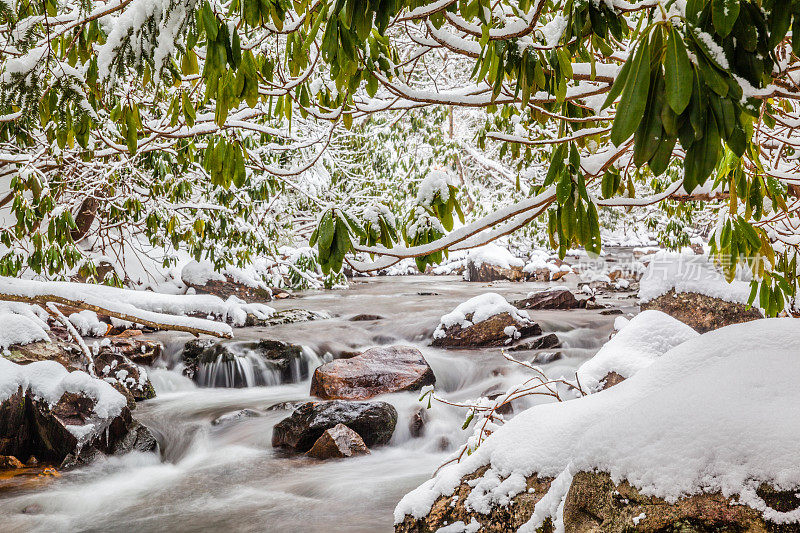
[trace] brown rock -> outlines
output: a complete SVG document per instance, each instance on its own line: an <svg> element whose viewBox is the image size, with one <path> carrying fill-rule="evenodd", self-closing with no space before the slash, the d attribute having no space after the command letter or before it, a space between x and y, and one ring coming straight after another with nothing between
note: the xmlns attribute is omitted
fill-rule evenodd
<svg viewBox="0 0 800 533"><path fill-rule="evenodd" d="M343 424L338 424L335 426L325 431L307 453L308 456L323 460L335 458L343 458L370 453L366 445L360 435Z"/></svg>
<svg viewBox="0 0 800 533"><path fill-rule="evenodd" d="M749 532L756 533L779 532L783 533L800 532L800 524L786 524L781 526L765 522L761 512L744 505L737 505L719 493L701 494L681 499L672 505L660 498L644 495L625 481L615 485L608 474L579 472L574 477L564 504L564 516L565 528L568 533L620 533L632 531L659 532L675 531L704 532ZM797 508L800 504L793 491L777 492L763 485L759 491L772 497L770 505Z"/></svg>
<svg viewBox="0 0 800 533"><path fill-rule="evenodd" d="M525 491L512 498L508 506L495 506L489 514L481 514L465 507L465 502L473 488L468 482L484 475L486 466L475 472L462 478L461 483L452 496L444 496L437 499L428 515L421 519L406 516L404 521L395 525L395 533L432 533L445 526L458 521L469 524L473 518L480 524L479 532L484 533L505 533L519 529L530 518L535 506L548 490L552 479L533 477L527 478L527 487L531 492ZM548 518L538 533L553 533L552 525Z"/></svg>
<svg viewBox="0 0 800 533"><path fill-rule="evenodd" d="M225 275L225 281L219 280L209 280L203 285L192 284L185 281L186 285L194 289L197 294L212 294L226 300L231 296L235 296L247 302L270 302L273 298L271 289L266 288L252 287L236 281L232 277Z"/></svg>
<svg viewBox="0 0 800 533"><path fill-rule="evenodd" d="M19 469L24 467L24 464L15 457L13 456L0 456L0 470L6 470Z"/></svg>
<svg viewBox="0 0 800 533"><path fill-rule="evenodd" d="M586 306L581 301L577 299L572 292L566 289L558 289L554 290L547 290L536 293L524 299L519 300L511 303L516 307L520 309L572 309Z"/></svg>
<svg viewBox="0 0 800 533"><path fill-rule="evenodd" d="M653 309L661 311L690 326L698 332L703 333L729 325L763 318L760 310L737 303L729 302L716 298L695 293L676 293L673 289L667 293L641 305L642 310Z"/></svg>
<svg viewBox="0 0 800 533"><path fill-rule="evenodd" d="M435 383L435 377L432 370L423 357L420 351L412 347L398 346L372 348L362 354L346 359L338 359L317 368L312 377L310 394L325 399L365 400L380 394L409 390L416 390Z"/></svg>
<svg viewBox="0 0 800 533"><path fill-rule="evenodd" d="M626 378L616 372L610 372L603 378L601 390L605 390L620 383L626 379Z"/></svg>
<svg viewBox="0 0 800 533"><path fill-rule="evenodd" d="M121 353L117 352L115 347L106 345L101 347L95 358L95 365L97 376L108 381L112 380L118 383L129 392L134 399L138 401L154 398L156 393L147 375L146 370Z"/></svg>
<svg viewBox="0 0 800 533"><path fill-rule="evenodd" d="M506 346L509 342L518 339L512 339L505 332L505 328L512 326L516 327L520 335L519 340L532 336L541 335L542 331L538 324L530 320L518 321L508 313L501 313L481 322L476 323L466 328L462 328L458 323L446 329L444 336L433 340L432 346L443 347L462 347L469 348L473 347ZM470 320L471 316L467 315L466 319Z"/></svg>
<svg viewBox="0 0 800 533"><path fill-rule="evenodd" d="M485 263L477 266L473 261L469 260L466 265L465 278L471 282L488 282L501 280L518 281L524 280L527 276L522 267L514 266L510 268L503 268L498 266Z"/></svg>

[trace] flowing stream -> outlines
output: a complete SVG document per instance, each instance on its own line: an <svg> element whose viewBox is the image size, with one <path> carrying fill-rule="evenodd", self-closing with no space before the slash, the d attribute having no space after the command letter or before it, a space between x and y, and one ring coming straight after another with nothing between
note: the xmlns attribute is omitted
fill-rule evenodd
<svg viewBox="0 0 800 533"><path fill-rule="evenodd" d="M107 531L159 532L163 531L290 532L363 532L392 531L393 509L403 495L424 481L472 432L461 430L465 411L434 402L421 437L412 438L408 422L420 404L417 393L396 393L375 398L394 404L400 416L390 445L374 448L369 455L344 460L322 461L289 455L271 447L272 426L292 412L278 404L309 399L309 379L280 385L275 373L245 354L230 368L216 368L217 375L202 378L208 383L225 383L226 373L239 372L250 386L243 388L200 388L181 374L176 362L189 335L158 332L167 350L163 361L149 372L159 397L139 405L134 413L159 439L161 454L134 454L109 458L32 487L0 492L0 532ZM304 346L303 362L311 371L324 360L377 345L403 344L417 346L435 371L438 393L451 400L474 399L489 390L500 392L528 377L525 369L504 360L497 349L441 350L427 346L440 316L468 298L492 290L513 301L550 283L466 283L455 277L413 276L356 280L348 290L299 292L298 297L273 303L277 309L301 308L328 313L335 318L263 328L244 328L236 331L237 340L277 339ZM615 317L585 310L529 312L546 333L557 332L563 343L561 357L542 366L551 377L573 377L575 369L609 338ZM263 415L211 425L219 416L247 408ZM622 295L610 302L626 312L635 312L636 301ZM365 313L380 315L382 320L349 321L352 316ZM533 403L525 398L513 406L517 412ZM536 352L517 352L514 356L531 361Z"/></svg>

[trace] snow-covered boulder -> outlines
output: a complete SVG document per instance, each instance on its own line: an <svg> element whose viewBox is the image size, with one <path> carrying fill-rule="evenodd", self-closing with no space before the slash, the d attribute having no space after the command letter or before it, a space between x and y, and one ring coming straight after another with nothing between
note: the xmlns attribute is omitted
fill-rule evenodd
<svg viewBox="0 0 800 533"><path fill-rule="evenodd" d="M10 455L26 461L30 456L66 467L87 462L100 454L121 454L132 450L149 451L156 449L156 441L147 429L132 418L125 397L106 382L79 371L70 372L56 361L42 361L20 366L0 356L0 455Z"/></svg>
<svg viewBox="0 0 800 533"><path fill-rule="evenodd" d="M364 400L382 394L410 390L418 390L427 385L433 385L436 380L432 370L418 349L406 346L383 346L370 349L354 357L334 360L319 367L313 372L310 395L325 399Z"/></svg>
<svg viewBox="0 0 800 533"><path fill-rule="evenodd" d="M191 261L182 268L181 275L181 280L198 294L211 294L226 300L231 296L235 296L247 302L270 302L273 298L273 292L253 269L238 269L230 267L222 272L217 272L209 261L200 262Z"/></svg>
<svg viewBox="0 0 800 533"><path fill-rule="evenodd" d="M684 523L697 524L699 530L775 531L800 531L800 508L794 494L800 491L800 470L797 466L797 442L800 435L800 391L795 385L800 379L800 319L762 319L727 327L685 340L615 387L572 400L536 405L497 429L477 449L457 463L446 465L431 479L403 498L395 510L396 531L428 531L457 520L476 520L485 531L516 530L532 532L539 528L572 531L674 530ZM617 497L620 519L628 517L627 528L609 529L585 522L587 512L609 517L598 509ZM605 473L615 486L589 492L590 496L576 499L576 492L584 486L584 472ZM658 334L659 326L641 330L642 336ZM662 505L656 521L655 504ZM624 493L634 496L626 504ZM636 528L640 521L649 527Z"/></svg>
<svg viewBox="0 0 800 533"><path fill-rule="evenodd" d="M326 430L342 424L359 434L367 446L374 446L388 443L394 431L398 416L396 409L386 402L358 402L335 400L334 401L310 402L301 405L287 418L275 425L272 438L273 447L288 448L298 452L307 452Z"/></svg>
<svg viewBox="0 0 800 533"><path fill-rule="evenodd" d="M434 332L432 345L440 347L477 347L510 345L517 340L541 334L541 329L538 324L530 320L528 316L509 303L498 293L486 293L470 299L460 304L451 312L442 316L438 325Z"/></svg>
<svg viewBox="0 0 800 533"><path fill-rule="evenodd" d="M641 313L625 323L618 333L607 342L594 356L579 367L577 376L585 392L596 392L630 377L650 365L660 356L686 341L699 336L697 332L687 325L660 311L650 310Z"/></svg>
<svg viewBox="0 0 800 533"><path fill-rule="evenodd" d="M506 248L491 243L469 251L466 262L466 268L464 272L464 277L467 281L476 282L487 282L501 280L519 281L527 278L523 268L525 264L522 260L512 255Z"/></svg>
<svg viewBox="0 0 800 533"><path fill-rule="evenodd" d="M733 324L759 319L764 316L758 308L747 306L751 290L749 281L745 279L734 279L730 284L706 257L687 253L660 252L655 255L641 281L638 296L643 310L652 309L664 312L687 324L702 333Z"/></svg>

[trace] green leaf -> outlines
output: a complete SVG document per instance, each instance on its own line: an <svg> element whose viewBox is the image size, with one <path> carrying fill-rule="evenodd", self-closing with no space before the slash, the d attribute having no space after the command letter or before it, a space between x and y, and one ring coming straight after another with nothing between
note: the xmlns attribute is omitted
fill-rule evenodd
<svg viewBox="0 0 800 533"><path fill-rule="evenodd" d="M614 145L619 146L629 138L636 130L642 119L646 105L650 81L650 49L649 40L644 38L634 56L630 74L631 78L626 84L619 104L617 108L617 113L612 126L610 138Z"/></svg>
<svg viewBox="0 0 800 533"><path fill-rule="evenodd" d="M320 251L329 249L333 241L335 228L332 214L329 209L323 216L320 223L319 228L318 244L319 244Z"/></svg>
<svg viewBox="0 0 800 533"><path fill-rule="evenodd" d="M607 97L602 106L602 110L611 105L622 92L627 82L631 69L632 62L632 57L625 62L612 86Z"/></svg>
<svg viewBox="0 0 800 533"><path fill-rule="evenodd" d="M723 38L727 36L732 30L740 11L740 0L713 0L712 11L712 19L715 30Z"/></svg>
<svg viewBox="0 0 800 533"><path fill-rule="evenodd" d="M691 98L692 90L693 69L683 40L674 27L670 31L667 44L664 64L667 102L674 112L679 115L685 110Z"/></svg>

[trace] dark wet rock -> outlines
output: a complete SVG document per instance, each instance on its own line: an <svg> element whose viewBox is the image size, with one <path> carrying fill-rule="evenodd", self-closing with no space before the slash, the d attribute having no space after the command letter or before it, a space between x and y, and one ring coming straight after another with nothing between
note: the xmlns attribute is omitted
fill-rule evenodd
<svg viewBox="0 0 800 533"><path fill-rule="evenodd" d="M468 259L465 272L465 279L471 282L488 282L501 280L518 281L524 280L527 276L522 267L516 266L509 268L505 268L487 263L477 264L470 259Z"/></svg>
<svg viewBox="0 0 800 533"><path fill-rule="evenodd" d="M567 289L558 289L554 290L547 290L535 293L530 295L526 298L512 302L512 305L520 309L572 309L585 307L585 300L578 300L572 292Z"/></svg>
<svg viewBox="0 0 800 533"><path fill-rule="evenodd" d="M612 309L605 309L600 311L600 315L610 316L617 315L622 315L623 311L620 309L614 308L610 308Z"/></svg>
<svg viewBox="0 0 800 533"><path fill-rule="evenodd" d="M640 306L642 310L653 309L661 311L690 326L698 332L703 333L729 325L756 320L763 318L759 309L748 307L742 304L725 301L717 298L695 293L676 293L674 289Z"/></svg>
<svg viewBox="0 0 800 533"><path fill-rule="evenodd" d="M300 381L308 377L308 363L302 356L302 347L276 340L264 339L257 341L221 341L214 339L201 338L192 340L186 343L182 356L184 367L183 374L203 386L240 388L247 386L248 373L241 360L248 357L255 358L259 367L276 372L280 383L288 383ZM250 385L269 385L261 371L257 368L253 375L255 382ZM218 368L219 372L213 373L209 370L214 367Z"/></svg>
<svg viewBox="0 0 800 533"><path fill-rule="evenodd" d="M563 354L560 352L542 352L535 355L533 359L533 363L538 364L547 364L553 362L562 358Z"/></svg>
<svg viewBox="0 0 800 533"><path fill-rule="evenodd" d="M148 429L132 418L130 410L125 406L117 417L102 420L92 411L97 401L84 395L70 392L64 393L58 402L52 407L29 392L20 390L0 405L0 454L18 457L29 457L33 455L51 464L59 464L64 468L87 463L100 454L123 454L134 450L151 452L157 448L156 440ZM66 426L90 426L81 441Z"/></svg>
<svg viewBox="0 0 800 533"><path fill-rule="evenodd" d="M373 314L360 314L350 318L350 321L373 321L385 319L382 316Z"/></svg>
<svg viewBox="0 0 800 533"><path fill-rule="evenodd" d="M446 329L443 337L433 339L432 346L443 347L462 347L466 348L496 346L505 346L518 339L523 339L533 336L541 335L542 331L538 324L529 320L517 320L508 313L502 313L493 316L484 321L473 324L466 328L462 328L460 324L456 324ZM511 326L515 327L519 335L516 340L506 333L506 328ZM467 315L467 320L471 320L471 315Z"/></svg>
<svg viewBox="0 0 800 533"><path fill-rule="evenodd" d="M271 405L265 408L265 411L272 412L270 411L285 410L293 410L307 402L299 401L285 401L287 402L282 402Z"/></svg>
<svg viewBox="0 0 800 533"><path fill-rule="evenodd" d="M561 341L555 333L552 333L523 341L509 348L509 351L535 350L544 349L548 349L561 347Z"/></svg>
<svg viewBox="0 0 800 533"><path fill-rule="evenodd" d="M211 426L217 426L224 425L248 418L254 418L262 416L261 412L251 409L241 409L218 417L211 422Z"/></svg>
<svg viewBox="0 0 800 533"><path fill-rule="evenodd" d="M620 533L632 531L713 533L722 532L781 533L800 532L800 523L780 525L766 522L761 512L745 505L736 505L732 500L717 493L700 494L680 499L674 503L669 503L660 498L642 495L638 490L625 481L615 484L607 473L578 472L574 477L564 504L564 519L566 531L570 533ZM793 491L779 492L763 484L759 491L772 497L769 505L791 510L800 507L800 501Z"/></svg>
<svg viewBox="0 0 800 533"><path fill-rule="evenodd" d="M488 467L484 467L462 478L461 482L452 495L439 497L433 505L429 514L419 520L407 515L404 520L395 526L395 533L433 533L445 526L460 521L468 525L474 518L480 525L480 533L505 533L518 530L530 517L536 505L549 489L552 479L545 478L541 479L535 476L527 478L527 490L511 498L508 506L496 506L487 514L481 514L467 507L465 503L474 486L469 483L483 475ZM548 518L537 533L553 533L552 525Z"/></svg>
<svg viewBox="0 0 800 533"><path fill-rule="evenodd" d="M365 443L369 447L388 443L396 426L398 415L394 407L386 402L358 402L335 400L334 401L308 402L298 407L291 416L276 424L273 431L272 446L289 448L297 452L307 452L325 431L339 424L345 425L360 435Z"/></svg>
<svg viewBox="0 0 800 533"><path fill-rule="evenodd" d="M440 293L429 291L420 291L422 292L417 292L417 295L422 296L436 296L440 295Z"/></svg>
<svg viewBox="0 0 800 533"><path fill-rule="evenodd" d="M245 326L250 327L268 327L278 325L301 322L328 319L330 318L329 314L301 309L287 309L275 313L266 319L258 318L254 315L248 314L246 319Z"/></svg>
<svg viewBox="0 0 800 533"><path fill-rule="evenodd" d="M435 384L435 377L432 370L418 349L405 346L373 347L359 355L346 359L338 359L317 368L312 377L310 394L325 399L365 400L380 394L410 390L418 390L427 385Z"/></svg>
<svg viewBox="0 0 800 533"><path fill-rule="evenodd" d="M317 440L307 454L310 457L322 460L338 458L345 458L358 455L369 454L369 450L360 435L345 425L340 423L332 428L326 430Z"/></svg>
<svg viewBox="0 0 800 533"><path fill-rule="evenodd" d="M6 470L19 469L24 467L25 465L14 456L6 456L0 455L0 470Z"/></svg>
<svg viewBox="0 0 800 533"><path fill-rule="evenodd" d="M425 427L428 420L427 410L422 407L417 407L412 415L409 425L409 433L414 439L423 436Z"/></svg>

